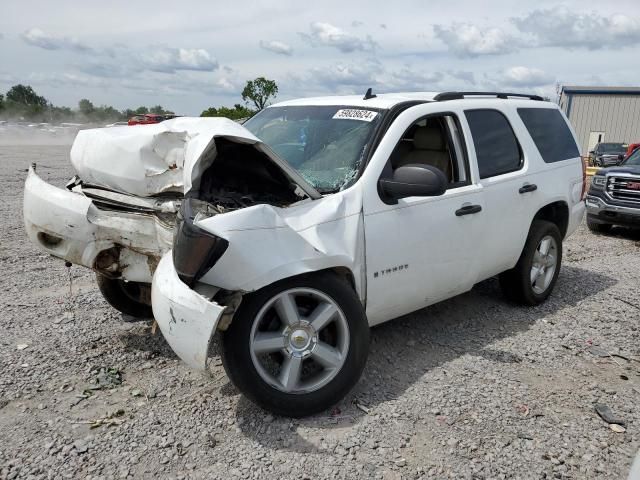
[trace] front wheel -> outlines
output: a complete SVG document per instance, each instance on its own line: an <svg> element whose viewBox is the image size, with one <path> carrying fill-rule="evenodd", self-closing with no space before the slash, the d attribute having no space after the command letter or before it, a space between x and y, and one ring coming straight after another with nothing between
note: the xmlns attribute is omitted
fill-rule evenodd
<svg viewBox="0 0 640 480"><path fill-rule="evenodd" d="M501 287L505 295L509 300L526 305L537 305L546 300L554 288L560 270L562 258L562 238L558 227L553 223L547 221L535 220L532 225L520 259L514 268L502 273L499 278Z"/></svg>
<svg viewBox="0 0 640 480"><path fill-rule="evenodd" d="M98 273L96 273L96 280L101 293L107 302L114 308L122 313L138 318L153 318L152 308L148 302L150 299L150 285L136 282L126 282L120 279L112 279Z"/></svg>
<svg viewBox="0 0 640 480"><path fill-rule="evenodd" d="M369 341L369 328L361 302L352 287L336 275L326 272L286 279L245 296L229 328L222 336L222 361L228 377L244 395L267 410L284 416L301 417L327 409L343 398L358 380L366 363Z"/></svg>

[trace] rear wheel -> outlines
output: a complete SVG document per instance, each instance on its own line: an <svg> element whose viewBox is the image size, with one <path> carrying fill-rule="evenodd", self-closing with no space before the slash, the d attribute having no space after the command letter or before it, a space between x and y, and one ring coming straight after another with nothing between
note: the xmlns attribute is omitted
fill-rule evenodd
<svg viewBox="0 0 640 480"><path fill-rule="evenodd" d="M553 223L547 221L535 220L532 225L520 259L514 268L502 273L499 278L501 287L506 297L512 301L527 305L538 305L547 299L554 287L560 270L562 257L562 239L558 227Z"/></svg>
<svg viewBox="0 0 640 480"><path fill-rule="evenodd" d="M369 340L369 328L361 302L351 286L337 276L328 272L283 280L244 297L240 307L229 328L223 335L222 344L223 365L230 379L248 398L264 408L280 415L297 417L309 415L327 409L344 397L358 380L366 362Z"/></svg>
<svg viewBox="0 0 640 480"><path fill-rule="evenodd" d="M598 233L606 233L610 231L613 225L611 224L603 223L599 223L592 220L587 217L587 227L588 227L590 231Z"/></svg>
<svg viewBox="0 0 640 480"><path fill-rule="evenodd" d="M100 274L96 273L96 281L101 292L106 301L114 308L122 313L139 318L153 318L152 307L143 300L150 298L150 285L136 282L126 282L120 279L112 279Z"/></svg>

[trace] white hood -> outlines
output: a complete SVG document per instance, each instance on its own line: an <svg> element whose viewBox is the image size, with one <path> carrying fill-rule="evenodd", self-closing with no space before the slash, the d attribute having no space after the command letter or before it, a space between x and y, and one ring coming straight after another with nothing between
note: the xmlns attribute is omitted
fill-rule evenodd
<svg viewBox="0 0 640 480"><path fill-rule="evenodd" d="M311 198L319 198L320 194L291 167L242 125L225 118L195 118L181 117L155 124L81 130L78 134L71 149L71 162L80 178L87 183L94 183L139 196L150 196L165 192L185 193L197 186L201 175L213 162L216 156L215 138L222 137L235 142L253 145L266 156L266 160L274 163Z"/></svg>

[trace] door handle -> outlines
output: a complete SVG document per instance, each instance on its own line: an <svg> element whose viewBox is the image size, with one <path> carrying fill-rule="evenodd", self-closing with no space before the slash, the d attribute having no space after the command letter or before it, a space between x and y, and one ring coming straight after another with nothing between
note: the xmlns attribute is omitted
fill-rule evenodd
<svg viewBox="0 0 640 480"><path fill-rule="evenodd" d="M525 184L519 189L519 193L522 194L532 192L537 190L537 185L533 184Z"/></svg>
<svg viewBox="0 0 640 480"><path fill-rule="evenodd" d="M483 209L480 205L466 205L455 211L456 216L460 216L478 213Z"/></svg>

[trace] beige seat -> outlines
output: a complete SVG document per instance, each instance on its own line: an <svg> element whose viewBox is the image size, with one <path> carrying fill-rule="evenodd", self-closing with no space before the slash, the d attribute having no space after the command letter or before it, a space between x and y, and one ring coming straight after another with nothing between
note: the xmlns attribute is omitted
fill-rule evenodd
<svg viewBox="0 0 640 480"><path fill-rule="evenodd" d="M440 129L432 127L421 127L415 130L413 141L413 149L399 158L394 168L409 164L423 164L433 166L443 171L451 183L452 177L452 172L450 156L445 146L444 138Z"/></svg>

